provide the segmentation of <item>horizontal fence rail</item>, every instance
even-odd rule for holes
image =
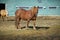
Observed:
[[[53,9],[60,8],[60,6],[51,6],[47,7],[43,6],[44,7],[39,7],[39,9],[47,9],[45,8]],[[21,7],[17,6],[16,8],[31,8],[29,7]]]

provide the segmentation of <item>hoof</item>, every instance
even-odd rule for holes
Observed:
[[[36,28],[32,28],[35,30],[36,30]]]

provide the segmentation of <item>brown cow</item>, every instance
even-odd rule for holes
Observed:
[[[33,7],[29,10],[21,9],[23,8],[16,10],[15,15],[15,20],[16,18],[15,24],[17,28],[17,30],[20,25],[20,20],[23,19],[21,20],[26,20],[27,22],[27,24],[26,29],[28,26],[31,19],[32,21],[33,19],[34,23],[33,29],[37,29],[35,27],[36,22],[35,24],[36,20],[36,19],[38,11],[38,7],[34,7],[36,6]],[[21,27],[20,28],[21,30]]]
[[[4,22],[4,17],[8,17],[8,13],[7,10],[3,9],[0,11],[0,15]]]

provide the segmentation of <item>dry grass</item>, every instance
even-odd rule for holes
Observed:
[[[14,30],[5,30],[7,31],[3,30],[5,31],[0,31],[0,40],[51,40],[53,37],[53,39],[57,38],[57,40],[60,40],[60,25],[59,27],[55,26],[57,27],[52,27],[48,29],[42,29],[42,28],[38,30],[29,29],[27,30],[21,29],[23,30],[16,30],[18,29]]]
[[[15,24],[14,25],[15,21],[12,19],[14,18],[9,18],[9,21],[4,21],[4,23],[1,19],[0,22],[0,40],[60,40],[60,20],[59,19],[55,20],[56,19],[52,20],[54,19],[39,19],[38,17],[36,23],[37,21],[36,25],[37,23],[37,30],[33,30],[32,27],[33,25],[32,24],[34,23],[30,22],[30,24],[31,28],[25,29],[24,27],[22,30],[16,29]],[[26,22],[24,20],[22,23],[22,26],[25,26],[26,24]],[[48,28],[47,29],[47,27],[48,27]]]

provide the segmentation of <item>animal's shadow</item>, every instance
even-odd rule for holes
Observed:
[[[16,21],[12,19],[8,20],[6,21]]]
[[[49,29],[50,27],[43,26],[45,27],[41,26],[43,27],[36,26],[37,31],[39,29]],[[28,26],[28,28],[33,29],[33,26]],[[23,27],[22,28],[22,29],[26,27],[25,26]]]

